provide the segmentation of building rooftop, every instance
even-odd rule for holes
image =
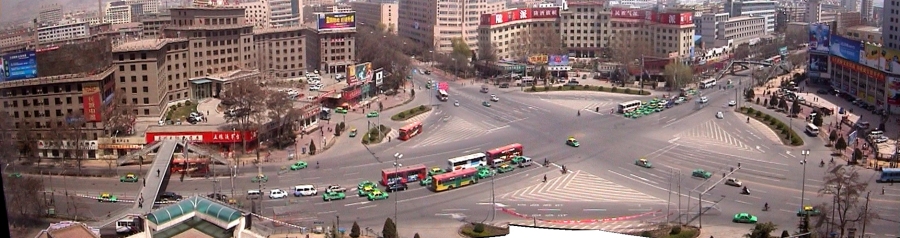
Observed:
[[[289,26],[287,27],[281,27],[259,28],[254,28],[253,30],[253,35],[264,34],[272,33],[287,32],[300,30],[309,29],[305,26]]]
[[[198,212],[206,215],[213,219],[227,223],[229,223],[241,218],[242,214],[241,212],[227,206],[198,196],[194,196],[183,200],[171,205],[152,212],[147,216],[147,220],[155,224],[160,225],[171,221],[184,215],[188,215],[192,212]]]
[[[144,25],[140,22],[129,22],[131,23],[112,24],[111,27],[113,31],[117,31],[121,29],[138,28],[140,28]]]
[[[109,76],[114,70],[112,66],[110,66],[102,72],[93,74],[89,73],[84,73],[60,75],[34,78],[32,79],[27,79],[10,81],[0,82],[0,89],[5,88],[11,88],[24,86],[43,85],[58,83],[70,83],[74,82],[97,81]]]
[[[51,224],[47,229],[43,230],[34,237],[37,238],[48,238],[59,237],[82,238],[100,238],[99,229],[95,229],[90,227],[83,223],[70,221],[63,221],[63,222]]]
[[[177,133],[200,132],[208,132],[221,131],[220,128],[223,125],[216,125],[202,124],[192,125],[185,123],[181,125],[167,125],[163,126],[155,125],[149,125],[145,133]]]
[[[881,28],[880,27],[868,26],[854,26],[847,30],[851,30],[862,31],[879,33],[881,32]]]
[[[188,41],[184,38],[164,38],[162,39],[144,39],[122,43],[118,45],[113,47],[113,52],[124,52],[137,51],[154,50],[158,50],[167,44],[177,42]]]

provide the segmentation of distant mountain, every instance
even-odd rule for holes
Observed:
[[[40,8],[43,5],[47,5],[56,3],[61,4],[64,11],[68,12],[82,10],[92,10],[97,9],[97,0],[36,0],[3,0],[0,4],[0,23],[8,24],[13,22],[13,24],[26,22],[36,18]]]

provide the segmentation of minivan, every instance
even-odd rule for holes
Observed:
[[[255,199],[253,198],[258,198],[262,196],[262,192],[259,190],[248,190],[247,194],[248,196],[248,198]]]
[[[304,196],[312,196],[317,195],[317,191],[315,187],[312,185],[299,185],[294,187],[293,191],[293,195],[297,197]]]
[[[812,136],[818,136],[819,132],[819,128],[816,126],[810,123],[808,123],[805,128],[806,133],[807,133]]]

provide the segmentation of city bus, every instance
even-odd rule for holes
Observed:
[[[438,192],[448,190],[473,184],[478,182],[477,174],[478,170],[477,168],[470,168],[466,169],[460,170],[432,176],[431,191]]]
[[[523,145],[516,143],[508,145],[489,150],[485,153],[487,156],[487,161],[491,167],[495,167],[504,162],[510,162],[514,158],[518,156],[523,156]]]
[[[467,169],[471,168],[475,168],[486,165],[486,157],[487,157],[485,153],[476,153],[469,155],[448,159],[448,171],[453,171]]]
[[[714,78],[709,78],[711,79],[702,80],[699,84],[700,88],[703,89],[711,88],[715,86],[716,86],[716,79]]]
[[[399,129],[399,134],[398,138],[405,141],[410,139],[423,132],[422,131],[423,127],[421,122],[413,122]]]
[[[776,56],[769,58],[763,61],[766,63],[775,64],[782,62],[781,61],[781,57],[780,55],[776,55]]]
[[[889,183],[900,182],[900,168],[882,168],[881,175],[879,179],[875,182],[882,183]]]
[[[172,174],[181,173],[185,173],[185,176],[194,177],[199,177],[206,176],[209,171],[209,165],[211,161],[208,159],[202,159],[194,158],[186,160],[183,158],[174,158],[170,167],[170,171]]]
[[[629,112],[635,110],[641,106],[641,101],[637,100],[631,100],[633,101],[629,101],[618,104],[617,111],[619,113],[624,113]]]
[[[404,184],[407,183],[414,183],[424,179],[427,173],[427,167],[423,164],[419,164],[415,165],[393,168],[387,168],[382,170],[382,178],[381,183],[385,186],[399,182]]]
[[[450,98],[449,97],[448,93],[444,90],[438,90],[437,98],[441,101],[446,101]]]

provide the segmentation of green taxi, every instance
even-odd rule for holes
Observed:
[[[483,101],[482,105],[486,107],[491,107],[491,104],[489,102],[485,101]]]
[[[529,158],[524,156],[516,156],[511,160],[512,164],[518,165],[519,167],[523,167],[530,166],[530,162],[533,161]]]
[[[430,80],[426,83],[426,89],[431,89],[432,87],[433,82],[434,81]]]
[[[712,175],[712,173],[704,170],[702,169],[696,169],[692,171],[692,177],[696,177],[705,179],[709,179]]]
[[[635,165],[637,165],[641,167],[648,168],[652,168],[652,164],[649,160],[642,158],[635,161]]]
[[[479,168],[476,177],[477,175],[478,179],[482,179],[491,177],[495,175],[495,172],[488,168]]]
[[[515,168],[515,167],[508,164],[503,164],[497,168],[497,172],[500,173],[504,173],[513,171]]]
[[[137,175],[133,173],[128,173],[124,176],[121,176],[120,178],[120,182],[138,182],[138,180],[139,180]]]
[[[580,145],[580,143],[573,137],[569,137],[566,141],[566,145],[568,145],[574,147],[579,147]]]
[[[752,215],[748,213],[738,213],[733,216],[733,222],[736,223],[757,223],[757,217]]]
[[[250,179],[252,183],[257,183],[266,182],[268,181],[268,177],[266,175],[262,174],[258,174]]]
[[[386,199],[389,197],[388,193],[385,193],[377,189],[373,189],[369,194],[368,192],[367,197],[369,201],[382,200]]]
[[[348,112],[348,110],[342,107],[338,107],[334,109],[335,112],[341,114],[347,114]]]
[[[433,180],[431,176],[427,176],[427,177],[419,182],[421,186],[427,186],[431,184]]]
[[[806,205],[802,209],[797,212],[797,216],[804,216],[808,214],[810,216],[817,216],[821,215],[821,211],[815,207]]]
[[[369,181],[363,181],[358,184],[358,190],[362,190],[365,187],[377,187],[377,184],[373,182]]]
[[[368,184],[358,189],[358,195],[361,196],[365,196],[377,190],[377,186],[374,184]]]
[[[110,202],[114,203],[118,202],[118,197],[109,193],[103,193],[97,198],[98,200],[98,202]]]
[[[428,176],[432,176],[445,173],[447,172],[443,169],[439,167],[432,167],[428,172]]]
[[[303,169],[308,167],[308,166],[307,162],[303,161],[298,161],[296,162],[290,166],[290,170],[298,170]]]
[[[377,117],[379,116],[379,112],[375,111],[374,111],[367,113],[367,118],[372,118]]]
[[[323,195],[323,199],[324,201],[341,200],[346,198],[346,194],[343,192],[336,192],[326,191]]]

